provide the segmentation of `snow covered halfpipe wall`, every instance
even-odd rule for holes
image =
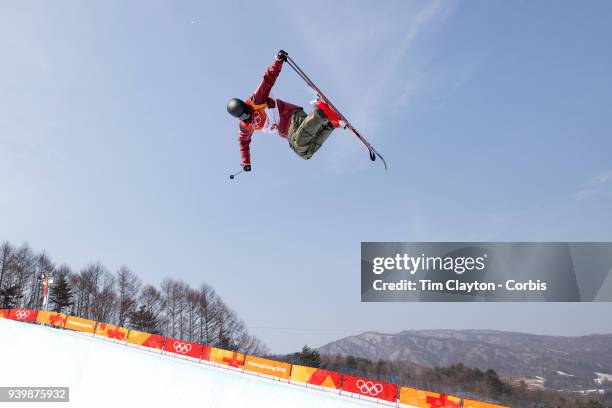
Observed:
[[[149,403],[156,407],[164,404],[211,407],[239,406],[260,407],[308,406],[333,407],[380,405],[432,408],[505,408],[498,405],[475,401],[463,400],[459,397],[409,388],[365,378],[271,360],[191,342],[133,330],[109,324],[53,312],[20,309],[0,310],[0,386],[70,386],[70,405],[79,406],[102,405],[102,395],[109,397],[104,406],[114,400],[122,406],[131,403],[142,405]],[[18,321],[38,324],[21,324]]]

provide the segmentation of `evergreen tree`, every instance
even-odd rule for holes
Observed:
[[[141,305],[137,310],[132,313],[130,317],[131,327],[137,330],[146,332],[154,334],[160,334],[159,325],[160,323],[153,312],[150,311],[145,305]]]
[[[233,351],[237,351],[238,349],[237,345],[232,339],[226,332],[223,328],[222,324],[219,329],[217,346],[222,349]]]
[[[315,349],[310,348],[308,345],[304,345],[301,352],[294,353],[294,357],[297,364],[312,367],[319,368],[321,365],[321,357],[319,352]]]
[[[498,375],[494,369],[490,369],[486,371],[484,376],[485,382],[489,389],[490,394],[495,398],[497,398],[503,394],[505,390],[505,384],[499,379]]]
[[[73,305],[72,299],[73,297],[72,291],[65,274],[59,274],[57,283],[51,287],[49,297],[50,300],[53,304],[53,311],[61,313],[65,309]]]
[[[19,301],[23,296],[23,295],[18,285],[13,285],[4,289],[0,288],[0,309],[9,309],[18,307]]]

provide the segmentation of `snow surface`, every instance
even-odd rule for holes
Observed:
[[[45,407],[56,406],[61,407],[122,406],[155,407],[167,406],[186,407],[311,407],[324,408],[373,406],[367,402],[325,391],[258,377],[240,372],[182,359],[84,334],[5,319],[0,320],[0,386],[70,386],[70,403],[44,403]],[[21,403],[7,404],[22,407],[40,406],[40,403]]]
[[[597,383],[601,385],[605,382],[612,382],[612,375],[603,373],[595,372],[595,373],[597,377],[593,380]]]

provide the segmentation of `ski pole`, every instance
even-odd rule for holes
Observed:
[[[230,175],[229,178],[232,180],[238,175],[244,171],[242,170],[239,171],[235,173]]]

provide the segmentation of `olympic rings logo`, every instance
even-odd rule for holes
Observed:
[[[18,310],[15,314],[17,320],[24,320],[29,317],[30,312],[26,310]]]
[[[383,391],[383,385],[379,383],[375,383],[368,381],[358,380],[356,384],[359,390],[362,394],[368,394],[372,396],[375,396],[379,394]]]
[[[173,345],[175,351],[181,354],[185,354],[191,351],[192,349],[192,345],[187,343],[176,341],[175,341]]]

